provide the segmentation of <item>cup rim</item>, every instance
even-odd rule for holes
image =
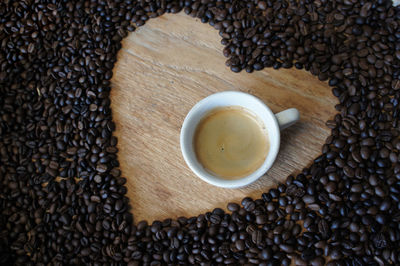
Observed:
[[[204,181],[215,186],[226,188],[237,188],[246,186],[254,182],[264,175],[272,166],[277,156],[280,146],[280,132],[279,125],[274,113],[271,110],[261,99],[251,94],[239,91],[224,91],[209,95],[198,102],[193,106],[186,116],[182,125],[180,136],[180,144],[183,157],[186,163],[194,174]],[[272,119],[274,125],[264,125],[266,126],[269,138],[270,138],[270,131],[274,129],[276,133],[274,140],[269,139],[270,143],[270,148],[266,158],[261,166],[250,174],[241,178],[232,180],[224,179],[212,174],[202,167],[201,163],[197,161],[196,155],[190,156],[191,152],[188,147],[186,139],[189,128],[189,123],[205,104],[214,98],[228,95],[232,95],[249,98],[253,101],[257,102]],[[258,117],[261,116],[243,105],[242,107],[252,112]],[[201,115],[200,121],[205,116],[207,112],[206,112]],[[225,106],[236,106],[233,104],[229,104]],[[193,143],[193,139],[191,139],[189,143]],[[198,121],[194,127],[197,127]]]

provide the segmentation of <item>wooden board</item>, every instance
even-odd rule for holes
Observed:
[[[237,74],[232,72],[226,67],[218,32],[208,25],[182,14],[175,15],[165,15],[149,22],[124,39],[114,71],[111,96],[113,117],[116,124],[116,136],[118,137],[119,159],[123,176],[127,178],[128,194],[136,222],[143,219],[150,221],[183,216],[193,216],[217,207],[225,208],[229,200],[238,202],[245,196],[257,198],[268,189],[285,180],[288,175],[297,173],[320,154],[322,146],[330,131],[325,125],[325,121],[332,118],[335,113],[334,106],[337,102],[326,82],[322,82],[307,72],[294,69],[286,70],[278,70],[268,69],[250,74],[244,72]],[[300,111],[301,121],[282,133],[280,153],[275,163],[266,175],[248,187],[233,190],[218,188],[204,182],[195,176],[186,165],[181,154],[179,140],[180,128],[187,113],[196,102],[213,93],[227,90],[238,90],[250,93],[262,99],[275,113],[294,106]]]

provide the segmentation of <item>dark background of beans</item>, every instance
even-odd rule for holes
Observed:
[[[385,0],[372,1],[354,0],[245,1],[187,0],[120,1],[116,0],[80,1],[3,0],[0,4],[0,264],[93,264],[97,265],[228,264],[287,265],[291,262],[300,265],[377,265],[400,264],[400,141],[399,137],[400,41],[400,8]],[[266,67],[304,69],[331,85],[333,94],[338,97],[337,114],[327,125],[333,131],[322,148],[322,154],[308,167],[295,177],[289,176],[286,182],[264,193],[260,199],[244,198],[240,204],[228,203],[228,214],[219,208],[192,218],[134,223],[126,195],[125,179],[118,168],[116,138],[112,136],[115,126],[112,120],[109,95],[112,70],[122,38],[152,17],[182,11],[219,30],[228,66],[233,72],[261,70]]]

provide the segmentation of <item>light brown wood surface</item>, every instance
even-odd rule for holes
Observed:
[[[268,69],[250,74],[244,72],[237,74],[232,72],[226,67],[218,32],[208,25],[182,14],[166,15],[150,21],[144,26],[131,33],[123,40],[114,71],[111,96],[113,118],[116,124],[115,134],[118,138],[118,157],[123,176],[127,178],[128,194],[136,222],[143,219],[150,221],[183,216],[192,216],[211,210],[216,207],[226,208],[226,204],[231,201],[239,202],[245,196],[259,198],[263,192],[285,180],[288,175],[295,174],[308,165],[320,154],[322,146],[330,131],[325,125],[326,120],[333,118],[335,113],[334,106],[337,102],[326,82],[322,82],[307,72],[294,69],[287,70],[283,69],[279,70]],[[186,165],[181,154],[179,140],[180,129],[186,114],[196,102],[213,93],[227,90],[238,90],[250,93],[262,99],[275,113],[294,106],[300,111],[301,119],[299,123],[282,132],[280,153],[275,163],[268,173],[250,186],[239,189],[226,189],[215,187],[204,182],[194,175]]]

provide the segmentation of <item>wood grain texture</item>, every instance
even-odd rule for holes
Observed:
[[[335,113],[334,106],[337,102],[328,85],[307,72],[293,69],[272,70],[268,69],[250,74],[243,72],[236,75],[226,67],[218,32],[208,25],[183,14],[165,15],[148,23],[124,39],[114,71],[111,96],[113,117],[116,124],[119,151],[118,156],[123,176],[127,178],[128,195],[136,221],[144,219],[151,221],[182,216],[193,216],[217,207],[225,208],[229,200],[238,202],[245,196],[257,198],[271,187],[285,180],[288,175],[297,173],[319,155],[323,144],[330,131],[325,125],[325,121],[332,118]],[[302,121],[282,132],[280,153],[275,163],[266,175],[248,187],[233,190],[218,188],[203,182],[192,173],[185,163],[181,154],[179,140],[180,128],[187,113],[196,102],[213,93],[227,90],[238,90],[250,93],[262,99],[275,113],[295,106],[300,112]]]

